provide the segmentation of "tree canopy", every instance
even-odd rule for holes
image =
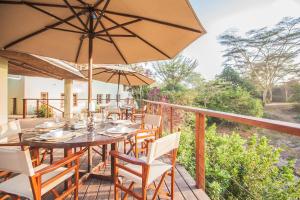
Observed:
[[[222,57],[225,57],[225,66],[229,66],[235,69],[240,73],[252,80],[263,92],[263,98],[264,102],[271,101],[272,99],[272,87],[280,81],[297,75],[300,70],[300,65],[294,59],[300,54],[300,18],[285,18],[274,26],[269,28],[265,27],[260,29],[250,30],[243,36],[232,31],[228,31],[221,35],[219,38],[220,43],[226,48]]]
[[[178,89],[178,85],[187,79],[193,72],[198,65],[198,61],[185,57],[181,56],[177,56],[177,57],[171,60],[167,61],[163,61],[157,62],[153,64],[153,67],[155,71],[155,75],[164,83],[166,87],[172,90],[176,90],[177,87]]]

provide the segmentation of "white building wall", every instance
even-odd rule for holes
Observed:
[[[41,92],[48,92],[48,99],[60,99],[61,95],[64,91],[64,80],[60,80],[49,78],[33,77],[29,77],[25,76],[27,77],[22,77],[21,81],[9,80],[9,97],[11,98],[16,97],[20,99],[24,98],[28,99],[41,99]],[[102,98],[105,99],[107,94],[111,95],[110,99],[115,99],[117,92],[117,84],[104,83],[97,81],[93,81],[93,99],[97,99],[97,94],[103,94]],[[78,94],[78,99],[87,99],[88,93],[88,86],[87,82],[78,81],[74,81],[73,86],[73,92]],[[36,107],[36,101],[32,100],[27,101],[27,108],[28,114],[34,114]],[[79,100],[78,103],[78,107],[74,107],[74,112],[79,112],[87,107],[87,101]],[[60,100],[50,100],[49,105],[53,106],[62,110]],[[124,91],[122,84],[120,87],[120,92],[121,98],[128,98],[128,92]],[[18,108],[18,113],[22,114],[22,101],[21,104]],[[9,112],[12,113],[12,105]],[[116,104],[113,100],[111,104]]]
[[[20,115],[22,114],[22,110],[23,102],[22,100],[24,96],[24,77],[20,76],[15,76],[9,75],[8,82],[8,114],[11,115],[13,114],[13,98],[16,98],[17,100],[16,110],[17,112],[16,114]]]

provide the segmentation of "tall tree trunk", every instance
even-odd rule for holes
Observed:
[[[266,89],[264,89],[263,92],[263,104],[266,104],[267,102],[267,94],[268,90]]]
[[[285,93],[285,102],[288,102],[288,90],[287,86],[284,87]]]
[[[273,93],[272,88],[273,87],[269,88],[269,100],[268,98],[269,102],[270,103],[271,103],[273,99]]]

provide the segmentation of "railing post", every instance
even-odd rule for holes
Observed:
[[[164,115],[163,117],[163,105],[160,105],[160,113],[159,113],[161,116],[161,122],[159,134],[159,137],[162,137],[163,127],[164,123],[163,125],[164,119],[163,121],[164,117],[163,119]]]
[[[27,114],[27,99],[23,99],[23,119],[25,119]]]
[[[173,109],[174,108],[170,107],[170,133],[173,133]]]
[[[196,150],[195,154],[196,160],[196,187],[205,191],[205,115],[200,113],[196,113],[195,136]]]
[[[36,112],[38,118],[39,115],[39,99],[37,99],[36,104]]]

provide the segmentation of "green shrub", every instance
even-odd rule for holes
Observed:
[[[263,114],[263,108],[261,100],[253,97],[248,91],[241,87],[232,85],[224,82],[214,81],[207,86],[207,91],[199,94],[195,100],[195,105],[198,106],[214,110],[232,113],[239,114],[261,117]],[[213,119],[209,119],[209,124],[212,124],[214,122],[220,122],[220,120]]]
[[[52,117],[53,115],[53,110],[50,106],[48,110],[47,108],[47,105],[43,104],[39,107],[39,110],[36,114],[38,118],[43,118],[47,117],[47,113],[49,110],[49,117]]]
[[[220,135],[216,133],[216,126],[212,126],[207,129],[206,136],[206,189],[211,199],[274,199],[279,200],[292,199],[296,199],[300,197],[300,180],[295,177],[294,172],[294,166],[295,162],[291,160],[286,164],[279,166],[278,164],[281,150],[270,145],[268,140],[264,137],[253,136],[248,140],[242,139],[239,135],[234,133],[230,135]],[[188,128],[183,128],[182,133],[178,158],[179,162],[184,165],[191,175],[195,177],[195,151],[194,134],[192,130]]]

